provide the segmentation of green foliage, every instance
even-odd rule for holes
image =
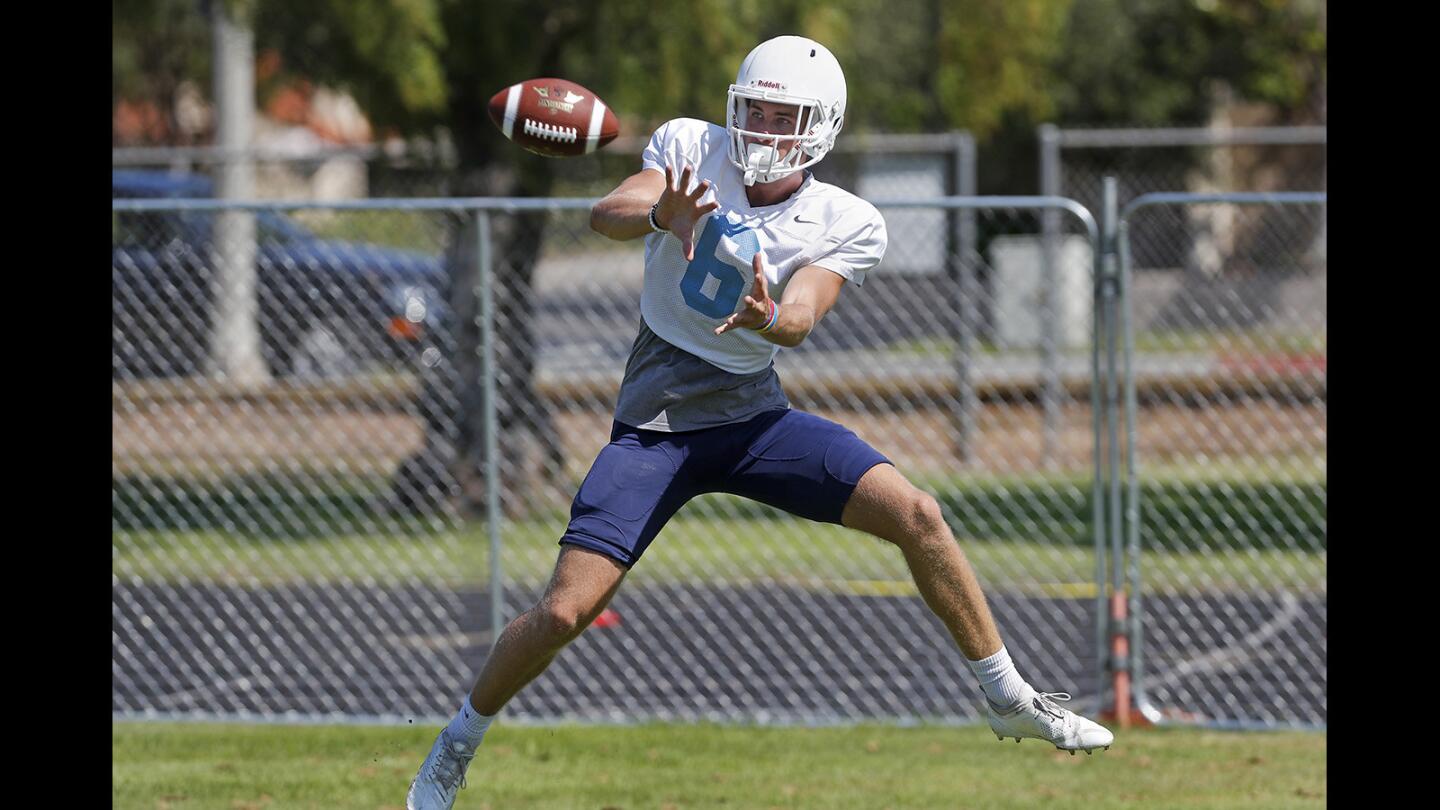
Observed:
[[[653,0],[492,0],[234,0],[231,5],[252,6],[257,50],[274,48],[282,55],[285,74],[348,88],[379,128],[416,134],[448,126],[467,168],[502,163],[535,181],[549,174],[551,163],[503,148],[484,111],[489,96],[510,83],[535,76],[563,75],[588,86],[615,107],[626,131],[639,134],[676,115],[721,121],[725,88],[748,49],[768,37],[789,33],[814,37],[830,46],[847,70],[850,100],[847,129],[899,132],[967,128],[982,139],[1016,140],[1044,119],[1073,124],[1180,125],[1204,122],[1216,82],[1226,83],[1243,99],[1275,104],[1282,120],[1306,120],[1323,102],[1326,47],[1325,6],[1312,0],[860,0],[699,0],[681,5]],[[115,97],[160,96],[180,78],[201,79],[208,68],[207,24],[195,0],[115,0],[112,68]]]
[[[950,128],[966,128],[982,139],[994,133],[1006,111],[1027,113],[1036,120],[1045,120],[1052,113],[1050,58],[1059,44],[1070,0],[970,0],[948,4],[941,18],[938,69],[938,94]]]
[[[124,98],[154,100],[163,107],[173,103],[175,89],[184,79],[204,84],[210,72],[210,44],[208,23],[199,13],[195,0],[112,0],[112,106]]]
[[[430,125],[443,121],[447,98],[441,56],[449,45],[436,0],[260,0],[255,17],[256,49],[274,49],[282,55],[284,75],[302,77],[348,90],[378,124],[406,128]]]
[[[1074,0],[1057,64],[1061,80],[1054,91],[1061,121],[1090,125],[1198,125],[1206,122],[1215,82],[1228,85],[1243,99],[1277,105],[1281,120],[1313,120],[1316,96],[1323,96],[1326,47],[1323,4],[1277,0],[1199,0],[1181,3],[1170,0]]]

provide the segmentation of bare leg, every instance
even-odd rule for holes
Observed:
[[[494,715],[519,691],[543,672],[564,646],[579,636],[610,602],[627,571],[621,564],[601,554],[574,546],[564,546],[545,594],[536,605],[510,622],[496,642],[471,692],[470,703],[482,715]]]
[[[842,513],[842,525],[886,539],[900,547],[917,587],[928,606],[944,623],[966,658],[976,661],[987,658],[1002,649],[1001,638],[973,570],[946,523],[935,499],[912,485],[890,464],[880,464],[870,469],[861,479]]]

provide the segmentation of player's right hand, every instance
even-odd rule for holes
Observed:
[[[695,226],[701,217],[719,207],[719,202],[699,203],[711,185],[708,180],[701,180],[691,192],[689,188],[692,178],[692,168],[687,164],[676,183],[672,167],[667,165],[665,171],[666,187],[659,198],[656,219],[658,224],[680,239],[686,260],[693,260],[693,240]]]

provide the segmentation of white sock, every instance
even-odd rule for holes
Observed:
[[[993,655],[978,661],[967,660],[967,664],[979,680],[980,685],[986,696],[994,705],[1001,707],[1009,707],[1023,700],[1027,700],[1035,694],[1035,690],[1019,675],[1006,649],[1002,644],[1001,649]]]
[[[452,738],[461,741],[470,748],[474,749],[478,747],[490,725],[496,716],[490,716],[482,715],[472,707],[468,694],[456,715],[448,725],[448,729]]]

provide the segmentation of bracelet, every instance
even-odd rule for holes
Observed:
[[[771,299],[766,299],[770,309],[770,313],[769,318],[766,324],[756,329],[758,333],[763,334],[768,333],[778,321],[780,306]]]
[[[648,215],[648,221],[650,226],[654,232],[666,233],[667,229],[660,227],[657,220],[656,215],[659,204],[658,200],[651,208]]]

